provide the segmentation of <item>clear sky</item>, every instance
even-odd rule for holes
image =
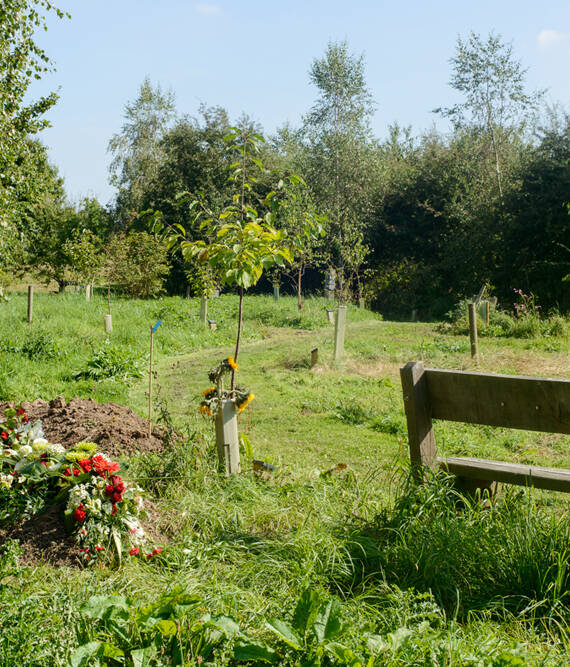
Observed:
[[[528,88],[548,88],[547,101],[568,107],[570,100],[570,0],[434,0],[207,0],[54,0],[58,6],[72,14],[71,20],[49,19],[49,29],[37,39],[56,63],[57,71],[32,87],[32,98],[53,89],[60,91],[60,101],[48,114],[53,126],[40,135],[65,181],[68,195],[75,202],[84,196],[95,196],[106,204],[115,192],[108,184],[108,140],[121,126],[125,104],[135,99],[144,77],[174,91],[178,113],[196,115],[200,104],[225,106],[233,120],[244,111],[261,123],[267,135],[286,122],[298,126],[316,98],[316,90],[309,84],[308,71],[313,60],[323,55],[329,41],[347,40],[351,52],[365,55],[367,84],[378,106],[372,125],[376,137],[385,138],[389,124],[411,125],[416,134],[435,124],[444,132],[448,126],[430,111],[459,101],[448,84],[457,36],[467,37],[471,29],[485,37],[492,31],[513,44],[515,55],[528,69]]]

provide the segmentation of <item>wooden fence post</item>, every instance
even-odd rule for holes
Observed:
[[[207,322],[207,298],[204,296],[201,297],[200,310],[200,319],[203,325],[206,326]]]
[[[490,302],[487,300],[485,303],[485,314],[486,326],[489,327],[490,325]]]
[[[28,300],[27,317],[27,321],[28,323],[32,323],[33,317],[33,292],[34,290],[33,285],[29,285],[28,288]]]
[[[408,432],[410,456],[413,474],[416,481],[422,481],[423,475],[421,470],[423,466],[433,467],[436,461],[436,452],[435,437],[432,424],[428,390],[424,366],[422,362],[409,362],[400,370]]]
[[[346,319],[346,306],[338,306],[335,322],[335,334],[334,357],[334,361],[338,361],[344,356],[344,342]]]
[[[318,361],[318,348],[314,348],[311,352],[311,368],[312,368],[317,365]]]
[[[477,316],[476,307],[475,303],[469,303],[469,326],[470,332],[471,354],[472,358],[478,363],[479,359],[478,349],[477,326]]]

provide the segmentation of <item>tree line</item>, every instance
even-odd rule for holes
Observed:
[[[570,310],[570,227],[568,213],[570,169],[570,116],[561,108],[544,108],[541,91],[527,91],[525,69],[513,54],[512,47],[493,33],[486,38],[473,34],[458,40],[451,64],[450,84],[461,101],[453,107],[433,110],[452,124],[448,134],[432,129],[415,136],[410,128],[392,125],[385,140],[374,137],[370,123],[376,105],[366,84],[364,57],[351,53],[346,42],[333,42],[310,66],[309,77],[316,90],[316,100],[297,127],[285,125],[259,145],[257,158],[264,167],[251,185],[253,198],[266,204],[277,174],[299,174],[304,186],[287,190],[288,205],[279,207],[272,223],[296,241],[294,266],[272,269],[271,281],[284,284],[290,279],[300,298],[305,281],[309,289],[322,289],[324,274],[333,275],[339,300],[363,297],[375,308],[389,315],[408,317],[413,309],[425,317],[443,315],[461,299],[475,294],[486,283],[508,308],[515,288],[534,294],[544,309]],[[153,294],[163,285],[170,294],[203,290],[203,271],[177,251],[166,257],[164,247],[149,226],[160,214],[161,226],[183,228],[188,242],[206,241],[203,228],[195,224],[187,202],[198,198],[208,210],[221,211],[231,203],[232,185],[227,176],[235,170],[225,139],[234,127],[258,137],[264,130],[246,114],[231,122],[224,108],[202,106],[197,117],[178,114],[173,93],[144,79],[136,99],[126,105],[123,125],[110,140],[110,181],[117,189],[116,199],[106,208],[89,199],[74,208],[66,204],[63,186],[40,143],[30,137],[38,127],[22,127],[19,146],[11,146],[11,163],[2,165],[16,187],[4,188],[0,211],[3,222],[0,232],[4,271],[29,267],[64,286],[67,282],[92,280],[98,271],[106,280],[128,284],[128,274],[157,266],[158,275],[146,278],[148,288],[130,286],[131,293]],[[317,220],[322,234],[304,235],[306,219]],[[5,31],[0,47],[7,50],[11,33]],[[119,261],[109,268],[109,257],[124,257],[125,267]],[[6,94],[6,75],[0,84],[5,109]]]

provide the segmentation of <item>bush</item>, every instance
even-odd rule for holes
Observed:
[[[109,281],[121,284],[129,295],[134,298],[145,298],[157,296],[163,291],[163,283],[170,269],[167,259],[167,250],[164,244],[153,236],[145,232],[131,232],[127,235],[119,234],[112,238],[106,249],[108,258],[107,273]]]

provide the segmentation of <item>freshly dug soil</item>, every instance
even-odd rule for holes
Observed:
[[[48,402],[41,399],[30,402],[22,402],[22,407],[32,422],[41,419],[46,439],[52,443],[57,443],[69,448],[82,441],[94,442],[99,445],[100,451],[113,458],[123,455],[129,456],[139,452],[161,451],[163,447],[164,427],[153,426],[152,435],[148,438],[148,422],[133,412],[130,408],[112,403],[101,404],[91,399],[74,398],[67,404],[62,396]],[[14,403],[0,403],[0,416],[7,407],[14,407]]]
[[[113,459],[143,452],[160,451],[164,449],[165,428],[153,425],[152,436],[148,438],[148,422],[126,407],[111,403],[100,404],[92,399],[73,399],[67,404],[62,396],[49,401],[39,399],[21,404],[31,422],[41,419],[46,439],[52,443],[57,443],[69,448],[83,441],[98,443],[100,451]],[[61,507],[52,506],[45,513],[37,515],[15,526],[0,526],[0,546],[8,539],[17,539],[23,552],[19,562],[25,565],[49,564],[53,566],[72,566],[81,564],[79,550],[72,537],[67,534],[64,528]],[[163,544],[169,539],[160,533],[161,514],[150,500],[145,500],[146,521],[142,522],[146,533],[156,544]],[[13,403],[0,403],[0,416],[7,407],[14,407]]]

